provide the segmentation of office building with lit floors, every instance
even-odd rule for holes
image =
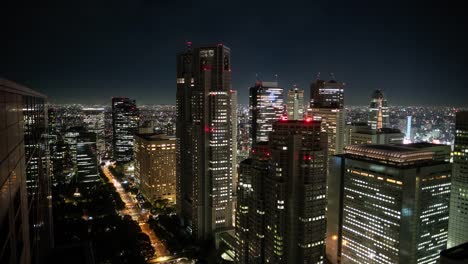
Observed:
[[[148,201],[153,203],[158,200],[166,200],[171,204],[176,204],[176,138],[160,134],[150,133],[148,134],[135,134],[135,176],[139,185],[139,190]]]
[[[287,99],[287,109],[288,119],[291,120],[302,120],[304,116],[304,90],[296,87],[293,88],[288,90]]]
[[[232,192],[233,162],[235,153],[232,149],[233,126],[231,120],[232,114],[230,49],[222,44],[192,48],[191,43],[187,43],[187,50],[177,55],[177,92],[176,103],[177,113],[176,126],[177,198],[178,212],[184,221],[188,229],[197,240],[209,240],[214,239],[216,234],[232,228]]]
[[[252,150],[251,158],[242,163],[240,168],[241,180],[238,190],[239,199],[238,206],[239,214],[238,221],[239,227],[236,226],[239,251],[238,261],[242,263],[323,263],[325,256],[325,226],[327,153],[326,135],[321,132],[321,123],[310,118],[305,120],[285,120],[274,123],[268,150],[263,150],[258,146]]]
[[[89,189],[95,187],[97,183],[101,181],[101,178],[98,173],[98,158],[97,137],[97,133],[81,131],[78,136],[76,140],[76,172],[77,182]]]
[[[455,128],[455,139],[453,153],[453,170],[450,209],[449,232],[448,247],[450,248],[468,242],[468,111],[456,113]]]
[[[268,144],[268,142],[260,142],[253,147],[251,151],[250,157],[242,161],[239,165],[239,179],[237,193],[237,202],[235,230],[236,240],[236,263],[265,263],[265,257],[264,253],[265,245],[265,193],[264,184],[269,172],[270,159],[271,155]]]
[[[7,80],[0,79],[0,192],[0,263],[41,263],[49,252],[53,244],[51,212],[51,202],[50,181],[46,135],[47,131],[47,112],[45,96],[28,88]]]
[[[390,127],[389,118],[389,110],[387,101],[382,91],[380,90],[375,90],[371,96],[371,101],[369,107],[369,112],[368,123],[370,127],[374,130]]]
[[[283,89],[279,87],[278,82],[257,81],[254,86],[249,89],[249,105],[251,124],[250,136],[252,140],[252,145],[254,145],[258,142],[264,141],[268,141],[268,137],[271,131],[272,131],[273,123],[279,120],[281,116],[285,113],[284,106],[284,100]]]
[[[334,156],[331,165],[328,181],[327,234],[327,258],[330,263],[399,263],[403,264],[424,263],[438,263],[440,251],[446,249],[449,214],[449,202],[451,179],[451,163],[434,159],[434,152],[429,149],[407,145],[360,145],[346,147],[345,154]]]
[[[322,130],[328,134],[328,154],[329,156],[343,153],[344,144],[345,126],[344,92],[344,88],[345,84],[338,82],[333,79],[328,81],[318,79],[311,84],[311,91],[310,108],[308,111],[307,115],[314,118],[316,120],[321,120]]]
[[[134,134],[138,132],[139,118],[139,112],[136,106],[135,100],[121,97],[112,97],[112,137],[113,159],[119,162],[127,162],[132,160],[133,156]]]

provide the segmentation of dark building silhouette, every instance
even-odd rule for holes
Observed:
[[[0,263],[41,263],[53,245],[51,207],[51,198],[47,133],[47,98],[43,95],[26,87],[0,78],[0,191]]]
[[[326,135],[321,132],[321,123],[307,119],[302,121],[297,120],[281,121],[274,123],[268,146],[259,145],[252,150],[251,157],[241,163],[238,193],[238,212],[236,230],[239,263],[319,263],[325,259],[325,226],[327,155]]]
[[[112,100],[112,113],[113,157],[117,162],[127,162],[133,159],[134,134],[138,132],[139,117],[139,113],[134,100],[128,98],[114,97]]]
[[[455,137],[454,148],[452,153],[453,159],[452,189],[451,193],[449,229],[448,247],[453,247],[468,242],[468,111],[456,113],[455,128]]]

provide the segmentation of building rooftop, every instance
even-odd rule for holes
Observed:
[[[410,146],[404,145],[387,145],[368,144],[364,145],[357,145],[349,146],[345,148],[345,154],[352,156],[356,156],[371,160],[398,165],[404,165],[413,164],[417,162],[423,162],[432,161],[434,155],[433,151],[415,148]]]
[[[47,98],[45,95],[31,89],[25,86],[18,84],[14,82],[0,77],[0,90],[24,95],[33,96],[44,98],[46,99]]]
[[[143,139],[147,141],[151,141],[168,140],[176,140],[176,137],[174,136],[169,136],[165,134],[157,133],[137,133],[136,136]]]

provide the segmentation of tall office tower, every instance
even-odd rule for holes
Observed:
[[[384,97],[382,90],[375,90],[372,94],[369,109],[368,125],[374,130],[383,128],[390,127],[389,118],[389,111],[387,101]]]
[[[450,201],[450,214],[448,247],[449,248],[468,242],[468,111],[456,113],[455,130],[455,139],[453,153],[453,168],[452,185]]]
[[[313,108],[324,108],[339,109],[343,109],[344,105],[344,89],[345,83],[340,83],[333,79],[328,81],[317,79],[311,85],[310,90],[311,94],[310,107]]]
[[[81,185],[89,189],[95,187],[96,183],[101,181],[101,179],[98,173],[98,160],[97,137],[97,133],[81,131],[78,136],[76,142],[76,180],[81,183]]]
[[[83,121],[88,131],[96,134],[96,142],[97,154],[99,159],[103,157],[105,153],[106,149],[105,142],[105,128],[104,113],[105,109],[102,107],[92,107],[82,109],[83,115]]]
[[[192,48],[189,42],[187,50],[177,55],[177,126],[176,130],[177,140],[177,197],[178,211],[183,219],[187,220],[188,228],[198,240],[212,239],[216,233],[232,227],[232,162],[235,154],[232,150],[231,95],[231,78],[230,49],[222,44]]]
[[[139,112],[136,106],[135,100],[119,97],[112,97],[112,113],[113,157],[117,162],[127,162],[133,159],[133,154],[134,134],[138,131],[139,117]]]
[[[254,86],[249,89],[250,94],[249,97],[249,103],[251,123],[251,130],[250,132],[252,140],[252,145],[262,141],[268,141],[269,135],[272,130],[273,123],[279,120],[284,113],[283,98],[283,89],[278,87],[278,82],[271,82],[257,81]]]
[[[340,83],[334,80],[326,81],[317,79],[314,83],[311,84],[311,90],[310,111],[307,115],[312,115],[314,119],[320,119],[322,123],[322,130],[328,134],[328,152],[329,156],[342,153],[344,146],[345,122],[344,97],[344,83]]]
[[[346,126],[347,136],[347,140],[346,144],[349,145],[374,144],[402,144],[404,140],[404,135],[399,129],[387,128],[382,128],[377,130],[371,129],[366,123],[364,126],[360,125],[353,125],[355,124]]]
[[[345,154],[334,156],[328,180],[327,235],[327,258],[332,263],[403,263],[407,264],[420,263],[437,263],[440,251],[446,248],[448,225],[451,172],[451,163],[434,159],[434,151],[423,146],[401,145],[370,145],[348,146]]]
[[[321,132],[321,124],[309,118],[304,121],[294,120],[276,122],[273,126],[273,131],[270,135],[269,150],[260,145],[252,150],[251,158],[241,164],[241,179],[238,190],[239,200],[238,208],[239,212],[237,233],[239,257],[238,261],[242,263],[320,263],[324,261],[325,222],[326,194],[327,148],[326,135]]]
[[[237,201],[235,233],[236,235],[236,263],[265,263],[264,253],[265,243],[264,239],[266,226],[265,223],[265,192],[264,185],[269,172],[269,162],[271,154],[268,146],[268,142],[260,142],[252,148],[251,156],[247,159],[243,160],[239,165],[239,183],[237,191]]]
[[[288,90],[287,103],[287,107],[288,119],[291,120],[302,120],[304,116],[304,91],[303,89],[299,89],[296,87]]]
[[[160,134],[153,133],[149,134],[135,134],[135,176],[139,184],[139,188],[144,197],[151,202],[167,199],[172,204],[176,204],[176,138]]]
[[[0,188],[1,192],[0,199],[0,263],[41,263],[53,245],[53,240],[51,220],[51,202],[50,179],[48,162],[47,129],[47,118],[46,97],[30,89],[7,80],[0,79]]]

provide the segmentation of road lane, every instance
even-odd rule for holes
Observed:
[[[147,222],[149,216],[149,212],[142,212],[141,208],[137,204],[137,202],[131,194],[127,192],[115,178],[108,168],[108,164],[102,167],[104,174],[108,179],[114,186],[120,197],[125,204],[125,208],[119,212],[123,215],[130,215],[134,221],[138,222],[142,232],[146,234],[150,239],[152,245],[155,250],[155,257],[150,260],[150,263],[156,263],[152,261],[164,260],[167,256],[171,256],[165,245],[158,238],[154,232],[149,226]]]

